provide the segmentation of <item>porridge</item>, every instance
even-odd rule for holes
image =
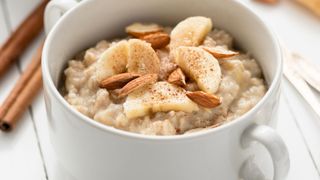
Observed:
[[[64,70],[65,78],[63,93],[64,97],[76,110],[98,122],[123,130],[148,135],[172,135],[188,133],[215,127],[231,121],[249,111],[265,94],[266,88],[261,70],[255,59],[246,53],[233,50],[233,39],[226,31],[212,28],[211,18],[199,17],[190,17],[180,22],[173,28],[165,27],[155,24],[147,24],[135,23],[125,28],[129,36],[120,40],[107,41],[103,40],[68,61],[68,67]]]

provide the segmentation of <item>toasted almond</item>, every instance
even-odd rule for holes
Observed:
[[[163,31],[163,28],[156,24],[146,24],[138,23],[134,23],[126,27],[126,32],[131,35],[138,38],[146,35],[149,34]]]
[[[221,104],[221,102],[220,98],[214,95],[206,93],[202,91],[197,91],[193,92],[188,92],[186,93],[187,97],[191,99],[193,101],[199,105],[200,105],[207,108],[213,108]]]
[[[219,46],[211,47],[205,46],[201,46],[201,48],[213,55],[216,58],[226,58],[234,56],[239,54],[239,52],[232,51],[224,48],[225,47]]]
[[[140,37],[140,39],[145,41],[151,44],[151,46],[155,49],[159,49],[164,47],[168,45],[170,41],[170,37],[167,33],[163,32],[156,32],[158,33],[154,33],[150,34]]]
[[[102,88],[105,88],[109,90],[113,90],[116,89],[121,88],[130,81],[141,76],[141,74],[135,73],[121,73],[107,78],[101,81],[99,86]]]
[[[148,84],[152,84],[156,82],[158,78],[158,75],[156,74],[147,74],[142,76],[141,76],[133,80],[128,83],[118,91],[118,95],[119,97],[123,97],[140,88]]]
[[[179,68],[178,68],[172,72],[169,76],[167,81],[170,83],[183,87],[186,85],[185,76],[181,69]]]

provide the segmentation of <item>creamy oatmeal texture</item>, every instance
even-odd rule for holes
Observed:
[[[213,28],[210,18],[200,17],[190,17],[181,22],[172,29],[153,24],[148,25],[136,23],[127,27],[126,31],[131,35],[126,39],[113,41],[100,41],[95,45],[68,62],[68,68],[64,71],[65,75],[64,98],[81,113],[101,123],[120,129],[137,133],[152,135],[171,135],[182,134],[215,127],[228,122],[242,115],[252,108],[264,96],[266,89],[261,70],[255,59],[245,53],[233,51],[233,39],[226,31]]]

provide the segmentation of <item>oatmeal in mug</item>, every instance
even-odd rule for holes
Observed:
[[[62,92],[67,102],[80,112],[96,121],[122,130],[149,135],[174,135],[187,133],[215,127],[231,121],[249,111],[266,93],[266,87],[261,70],[255,59],[249,55],[233,49],[233,37],[223,30],[213,29],[211,19],[199,16],[188,18],[180,22],[173,28],[165,27],[155,24],[147,24],[135,23],[125,28],[130,37],[120,40],[108,41],[102,40],[92,47],[81,53],[68,62],[68,66],[65,71],[65,80]]]

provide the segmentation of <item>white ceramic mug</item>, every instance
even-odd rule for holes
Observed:
[[[50,136],[54,149],[61,164],[78,180],[94,179],[125,180],[215,180],[258,179],[262,177],[258,172],[264,172],[265,169],[258,170],[259,164],[255,164],[251,161],[252,157],[261,157],[272,163],[273,171],[270,176],[277,180],[285,179],[289,166],[289,159],[287,150],[281,138],[270,126],[274,121],[279,97],[282,68],[282,59],[279,44],[274,35],[254,13],[239,1],[235,0],[204,0],[200,1],[186,0],[136,0],[126,1],[104,0],[88,0],[78,3],[68,0],[50,2],[46,9],[45,16],[45,23],[47,32],[51,29],[44,46],[42,63],[46,105],[48,115]],[[200,15],[212,18],[214,27],[218,27],[231,33],[235,38],[236,44],[244,50],[249,51],[258,61],[261,66],[268,85],[268,91],[261,101],[252,109],[241,117],[225,125],[209,130],[178,136],[148,136],[122,131],[99,123],[92,120],[73,109],[63,98],[57,89],[59,81],[67,62],[73,55],[100,40],[124,35],[124,28],[127,24],[137,21],[153,22],[165,25],[173,25],[185,18],[194,15]],[[258,151],[257,146],[263,147],[264,151]]]

